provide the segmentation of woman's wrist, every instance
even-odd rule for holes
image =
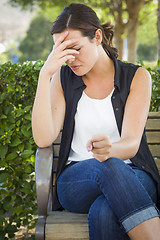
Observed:
[[[46,80],[50,81],[53,75],[51,74],[50,74],[44,70],[41,69],[39,75],[39,80],[43,80],[48,81]]]

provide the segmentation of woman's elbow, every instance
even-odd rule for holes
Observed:
[[[46,148],[52,145],[54,141],[54,139],[50,138],[52,139],[47,139],[43,138],[43,139],[39,137],[40,138],[37,138],[33,136],[34,141],[36,145],[40,148]]]
[[[131,155],[130,158],[136,157],[135,156],[137,153],[139,149],[140,143],[137,139],[134,139],[132,142],[132,144],[130,154]]]

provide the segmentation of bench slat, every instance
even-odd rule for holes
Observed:
[[[45,239],[48,240],[76,240],[74,239],[81,240],[89,240],[88,226],[87,222],[86,224],[72,224],[74,225],[68,224],[47,224],[45,230]]]
[[[155,159],[156,164],[158,168],[160,174],[160,158],[158,159],[159,158]]]
[[[152,132],[146,132],[147,140],[148,144],[160,144],[160,132],[156,131]]]
[[[151,152],[153,157],[156,157],[160,158],[160,145],[149,145],[149,148]],[[160,159],[159,160],[160,162]]]
[[[159,130],[160,132],[160,119],[148,119],[146,125],[146,131],[149,130]]]
[[[149,112],[148,118],[159,118],[160,120],[160,112]]]
[[[49,240],[75,240],[73,239],[81,240],[79,239],[89,240],[88,225],[88,221],[87,214],[80,214],[68,212],[64,211],[65,212],[53,212],[49,213],[49,215],[46,220],[46,226],[45,228],[46,238],[44,239]]]
[[[80,223],[86,223],[88,222],[87,218],[87,214],[81,214],[73,213],[65,211],[52,211],[54,212],[50,212],[50,213],[46,220],[46,223],[50,223],[48,224],[55,223],[57,224],[62,223],[70,223],[74,224],[82,222]]]

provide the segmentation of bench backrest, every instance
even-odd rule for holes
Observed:
[[[155,160],[160,173],[160,112],[150,112],[147,120],[146,127],[146,131],[147,141],[152,154],[155,159]]]
[[[154,157],[159,170],[160,172],[160,112],[150,112],[147,121],[146,126],[146,130],[147,140],[148,144],[153,156]],[[60,133],[53,145],[54,160],[53,169],[53,185],[55,182],[55,178],[57,167],[59,152],[61,138],[62,132],[60,132]]]

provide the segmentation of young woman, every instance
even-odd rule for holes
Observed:
[[[51,145],[58,135],[63,125],[62,138],[59,159],[57,179],[57,200],[54,205],[54,209],[62,207],[71,211],[81,213],[88,213],[89,231],[90,240],[123,240],[127,239],[140,240],[160,240],[160,221],[157,207],[160,194],[160,180],[156,166],[147,145],[144,129],[149,109],[151,94],[151,79],[149,74],[144,68],[128,63],[124,63],[117,59],[117,51],[112,46],[113,28],[108,24],[101,25],[96,13],[90,7],[80,4],[72,4],[65,8],[54,23],[51,30],[55,44],[52,51],[40,72],[36,96],[33,109],[32,122],[33,134],[36,144],[42,148]],[[65,62],[67,66],[62,66]]]

